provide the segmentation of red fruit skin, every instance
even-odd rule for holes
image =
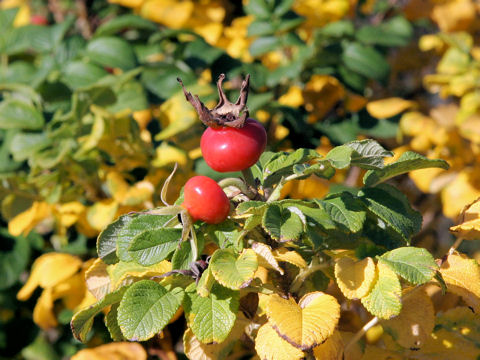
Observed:
[[[214,170],[220,172],[231,172],[244,170],[255,164],[265,149],[267,141],[267,135],[263,126],[256,120],[250,118],[245,121],[244,127],[240,128],[225,127],[217,128],[207,128],[204,132],[201,138],[201,150],[206,163]]]
[[[42,15],[35,14],[31,16],[30,21],[31,23],[35,25],[39,25],[44,26],[48,24],[48,21],[46,17]]]
[[[220,186],[211,178],[204,176],[195,176],[188,180],[184,187],[184,201],[182,205],[194,220],[200,220],[210,224],[217,224],[223,222],[227,217],[230,211],[230,203],[228,198]]]

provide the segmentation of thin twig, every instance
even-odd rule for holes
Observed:
[[[376,325],[379,321],[379,317],[374,317],[357,332],[350,340],[347,344],[344,349],[344,353],[346,353],[348,349],[361,339],[366,333],[369,329]]]
[[[92,31],[88,18],[88,13],[86,4],[85,0],[76,0],[75,2],[77,15],[78,17],[77,24],[83,37],[89,40],[92,36]]]

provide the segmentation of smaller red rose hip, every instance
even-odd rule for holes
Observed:
[[[230,203],[228,198],[220,186],[211,178],[204,176],[195,176],[188,180],[184,187],[184,201],[182,205],[194,220],[200,220],[210,224],[217,224],[223,222],[228,216],[230,209]]]

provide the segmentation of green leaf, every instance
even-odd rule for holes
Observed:
[[[353,36],[355,32],[354,24],[349,20],[341,20],[334,22],[330,23],[316,30],[316,34],[317,38],[320,34],[321,36],[339,38]]]
[[[142,280],[129,287],[121,301],[118,310],[118,323],[123,334],[129,341],[144,341],[149,339],[162,330],[168,323],[182,303],[184,293],[182,288],[175,288],[168,292],[163,286],[152,280]]]
[[[85,342],[88,334],[93,324],[94,317],[102,311],[106,307],[114,304],[120,302],[124,294],[128,287],[123,287],[108,294],[101,300],[85,309],[81,310],[74,315],[71,322],[71,327],[74,337],[81,342]]]
[[[298,239],[304,230],[304,223],[296,211],[291,211],[294,209],[285,208],[280,205],[273,204],[268,207],[264,214],[262,221],[262,225],[272,238],[281,242],[284,242]]]
[[[258,263],[256,253],[251,249],[246,249],[237,257],[231,250],[225,249],[220,249],[215,251],[210,261],[209,266],[216,280],[222,285],[234,290],[238,290],[249,285],[258,267]]]
[[[172,269],[189,269],[192,262],[197,260],[193,258],[193,255],[190,241],[185,241],[181,243],[180,247],[176,249],[172,257],[171,261],[172,265]],[[205,239],[201,233],[197,233],[197,248],[199,255],[202,251],[204,246]]]
[[[267,20],[255,20],[249,25],[248,30],[248,36],[261,36],[270,35],[274,33],[276,29],[276,28],[272,22]]]
[[[135,261],[146,266],[155,264],[165,259],[176,249],[180,242],[182,234],[182,229],[176,228],[161,228],[153,230],[145,230],[134,238],[128,250],[128,252]]]
[[[345,145],[335,147],[328,152],[325,159],[329,161],[331,165],[337,169],[342,169],[350,166],[352,155],[355,151],[354,149]]]
[[[359,192],[359,199],[364,202],[368,209],[386,224],[402,236],[404,240],[408,241],[412,235],[416,233],[420,230],[422,222],[422,217],[420,213],[412,209],[407,198],[404,194],[394,187],[386,184],[382,184],[374,188],[366,188]]]
[[[396,274],[386,265],[379,262],[377,266],[378,277],[374,286],[369,294],[361,299],[362,303],[369,312],[382,319],[389,319],[399,314],[402,306],[401,299],[401,287],[400,282]]]
[[[272,10],[266,0],[251,0],[243,6],[245,12],[248,14],[261,19],[267,19],[271,18],[272,13],[271,15]]]
[[[286,176],[294,173],[294,166],[298,164],[302,164],[316,158],[319,158],[319,154],[315,150],[302,148],[290,153],[278,153],[268,161],[263,168],[263,179],[264,186],[270,186],[277,182],[282,176]]]
[[[329,214],[332,220],[349,231],[354,233],[359,232],[362,228],[366,218],[366,213],[364,205],[356,198],[351,194],[347,192],[340,193],[340,195],[329,197],[322,201],[316,201],[322,205]]]
[[[0,105],[0,129],[27,129],[32,130],[41,129],[45,122],[42,114],[32,106],[24,102],[13,99],[3,101]]]
[[[383,56],[373,48],[357,43],[345,43],[341,58],[345,66],[355,72],[364,76],[380,81],[384,80],[387,78],[390,71],[390,66]]]
[[[101,78],[109,74],[108,72],[102,68],[96,65],[91,63],[87,63],[80,61],[68,62],[63,71],[63,77],[64,81],[70,88],[74,90],[83,87],[89,86],[94,84]]]
[[[133,217],[128,215],[122,215],[116,220],[108,225],[99,235],[97,239],[97,253],[104,263],[109,264],[116,264],[119,260],[117,256],[117,239],[121,232],[133,219]]]
[[[397,16],[376,26],[364,26],[357,31],[355,35],[358,40],[366,44],[373,45],[380,45],[390,47],[406,46],[412,38],[413,32],[413,28],[410,22],[401,16]]]
[[[108,67],[117,68],[124,70],[130,70],[136,66],[136,60],[135,55],[131,46],[128,42],[120,38],[112,37],[101,37],[93,40],[87,45],[87,54],[90,58],[90,60],[100,65]]]
[[[134,261],[133,255],[129,252],[129,248],[134,241],[136,237],[154,230],[161,229],[166,222],[171,219],[171,216],[154,215],[146,214],[141,214],[132,217],[131,221],[125,220],[125,224],[120,223],[115,226],[115,230],[113,230],[112,235],[114,237],[113,241],[116,241],[117,253],[118,258],[122,261]]]
[[[188,293],[188,301],[184,301],[184,307],[189,319],[189,324],[196,337],[203,343],[220,343],[226,339],[234,325],[239,306],[240,292],[226,288],[216,283],[212,287],[208,297],[200,297],[195,291]]]
[[[28,239],[22,236],[14,237],[10,235],[7,229],[0,228],[0,234],[2,245],[2,250],[0,253],[0,272],[2,275],[2,280],[0,283],[0,290],[8,288],[17,282],[21,273],[25,270],[29,260],[31,251]]]
[[[150,31],[154,32],[154,31],[158,30],[158,25],[148,20],[137,15],[130,14],[126,14],[121,16],[115,17],[109,21],[99,26],[96,30],[94,36],[95,38],[103,36],[109,36],[126,29],[138,29]]]
[[[369,139],[364,140],[350,142],[345,145],[355,150],[356,152],[352,154],[351,164],[365,169],[375,169],[384,167],[384,158],[393,156],[393,153],[383,148],[377,141]]]
[[[386,166],[382,169],[376,170],[371,170],[366,173],[363,180],[365,185],[370,186],[376,185],[398,175],[406,173],[415,170],[429,168],[437,168],[448,169],[449,165],[446,161],[438,159],[429,159],[421,155],[411,151],[404,152],[397,161]]]
[[[51,139],[47,137],[47,133],[16,133],[13,137],[10,146],[10,151],[15,161],[22,161],[26,160],[32,156],[38,151],[43,149],[51,145]]]
[[[131,111],[137,111],[146,109],[149,107],[145,91],[142,85],[139,82],[131,81],[123,85],[116,93],[117,97],[117,101],[112,105],[108,107],[108,111],[113,113],[120,112],[127,109]]]
[[[389,157],[393,155],[393,153],[384,149],[380,144],[374,140],[366,139],[368,140],[352,141],[343,145],[335,147],[327,153],[325,159],[329,161],[335,168],[342,169],[346,167],[354,165],[366,169],[379,169],[384,167],[384,157]]]
[[[250,45],[249,50],[250,54],[255,57],[258,56],[262,55],[266,53],[274,50],[277,48],[281,45],[281,41],[279,37],[275,36],[264,36],[266,37],[261,37],[257,39]]]
[[[105,317],[105,324],[108,330],[113,341],[121,341],[125,340],[125,338],[122,333],[117,320],[119,303],[117,303],[112,305],[110,310],[106,316]]]
[[[422,284],[432,280],[438,267],[432,255],[425,248],[407,247],[401,247],[383,254],[380,258],[380,260],[388,265],[395,273],[411,283],[416,284]]]

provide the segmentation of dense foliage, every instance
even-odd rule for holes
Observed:
[[[0,358],[51,359],[73,356],[75,360],[101,358],[220,359],[224,358],[315,359],[477,359],[479,351],[480,271],[474,246],[480,237],[480,173],[479,8],[473,0],[391,2],[335,0],[251,0],[240,3],[223,0],[141,0],[75,1],[5,0],[0,3],[0,183],[2,250],[0,254]],[[237,98],[245,75],[250,74],[248,104],[233,115],[249,114],[267,134],[267,150],[261,134],[248,159],[220,154],[212,145],[224,128],[205,128],[177,80],[211,109],[221,99]],[[189,179],[200,179],[212,189],[222,214],[213,214],[216,201],[184,197],[183,187]],[[216,91],[216,81],[224,73],[226,95]],[[242,122],[227,133],[249,132]],[[202,218],[202,207],[212,202],[207,217]]]

